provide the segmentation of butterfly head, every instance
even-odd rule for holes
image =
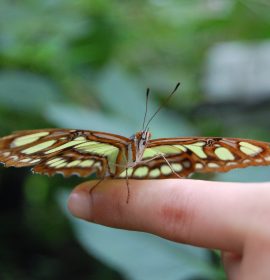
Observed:
[[[141,131],[136,133],[135,136],[135,137],[137,140],[138,149],[142,149],[146,146],[148,141],[151,137],[151,133],[147,130],[143,130]]]
[[[136,151],[136,159],[134,159],[135,162],[139,162],[141,159],[143,155],[143,153],[147,145],[148,141],[151,137],[151,133],[147,130],[143,130],[138,132],[134,135],[129,138],[132,140],[132,145],[135,145]]]

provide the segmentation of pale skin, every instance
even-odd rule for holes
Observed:
[[[127,190],[125,180],[104,180],[89,196],[89,189],[96,183],[93,181],[84,183],[75,188],[70,197],[68,203],[69,209],[74,216],[82,219],[111,227],[148,232],[173,241],[213,249],[221,250],[224,267],[229,280],[270,280],[270,183],[235,183],[215,182],[185,179],[169,179],[167,180],[129,180],[130,188],[130,202],[126,203]]]

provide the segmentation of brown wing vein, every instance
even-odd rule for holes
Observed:
[[[82,130],[56,129],[44,129],[38,130],[20,131],[6,137],[0,138],[0,162],[4,163],[6,167],[11,166],[19,167],[30,166],[34,166],[33,171],[38,173],[52,175],[56,173],[60,173],[66,176],[74,174],[81,176],[87,176],[93,173],[97,173],[98,178],[107,175],[112,176],[113,174],[109,168],[108,159],[106,155],[102,156],[98,154],[80,150],[73,148],[80,144],[89,144],[94,143],[91,147],[92,149],[100,145],[107,144],[118,148],[119,150],[116,160],[121,161],[123,151],[129,139],[124,137],[113,134],[94,131]]]

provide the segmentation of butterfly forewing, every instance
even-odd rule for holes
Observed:
[[[65,176],[76,174],[80,176],[88,176],[95,172],[99,178],[103,178],[107,176],[114,178],[156,179],[186,177],[195,172],[225,172],[235,168],[240,168],[256,165],[270,165],[270,143],[245,139],[229,138],[192,137],[186,138],[167,138],[148,141],[139,161],[136,161],[138,148],[134,138],[128,138],[113,134],[86,130],[52,129],[21,131],[0,139],[0,161],[7,166],[21,167],[26,166],[34,166],[33,171],[38,173],[52,175],[59,172]]]
[[[152,179],[169,178],[186,177],[195,172],[225,172],[237,168],[242,168],[250,166],[266,165],[270,165],[270,145],[269,143],[245,139],[229,138],[217,138],[196,137],[192,138],[169,138],[150,140],[145,150],[142,158],[144,162],[142,162],[134,167],[128,169],[128,177],[136,179]],[[124,171],[119,176],[120,178],[126,176]]]
[[[99,177],[112,176],[119,171],[117,166],[123,166],[123,161],[126,162],[125,147],[130,140],[124,137],[112,134],[93,131],[60,129],[49,129],[47,130],[21,131],[0,139],[0,162],[2,162],[7,166],[13,166],[17,167],[28,166],[34,166],[33,171],[38,173],[52,175],[56,173],[60,173],[66,176],[74,174],[81,176],[87,176],[95,172]]]

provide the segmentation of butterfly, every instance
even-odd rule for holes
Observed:
[[[61,174],[65,176],[75,175],[86,177],[94,173],[99,178],[154,179],[184,178],[195,172],[225,172],[237,168],[242,168],[250,166],[270,165],[270,143],[247,139],[214,137],[188,137],[152,139],[148,126],[151,121],[161,107],[159,108],[142,130],[129,138],[114,134],[89,130],[67,129],[47,129],[19,131],[0,139],[0,160],[6,167],[11,166],[18,167],[33,166],[32,171],[35,173],[51,175],[56,174]],[[179,86],[179,83],[169,97],[169,99]],[[148,101],[149,89],[146,96]]]

